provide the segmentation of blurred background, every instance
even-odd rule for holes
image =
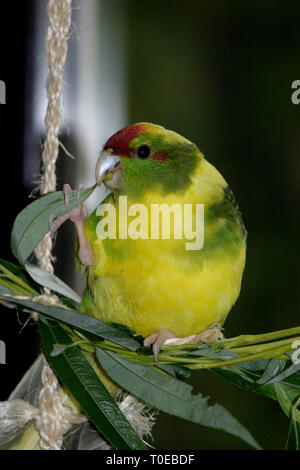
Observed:
[[[298,1],[220,0],[153,0],[149,2],[134,0],[73,0],[73,22],[64,77],[63,113],[64,121],[60,140],[74,157],[74,161],[61,150],[57,166],[58,190],[66,181],[74,186],[93,183],[95,162],[102,145],[113,132],[130,123],[145,121],[157,123],[176,131],[193,141],[226,178],[237,197],[248,233],[248,254],[241,295],[225,323],[226,337],[247,333],[260,333],[299,325],[300,299],[299,251],[300,165],[300,138],[299,125],[300,107],[291,102],[292,82],[300,78],[299,58],[300,42],[300,7]],[[46,0],[24,0],[16,5],[1,5],[1,32],[0,79],[6,83],[6,105],[1,105],[1,257],[15,262],[10,252],[10,232],[16,214],[30,202],[28,198],[40,171],[41,144],[44,138],[44,117],[46,108],[45,85],[47,66],[44,56],[44,39],[47,29]],[[189,379],[197,391],[208,395],[231,411],[246,426],[265,449],[283,449],[289,424],[278,404],[271,400],[236,388],[210,372],[197,372]],[[0,339],[6,343],[6,365],[0,365],[0,400],[5,400],[39,352],[39,338],[33,321],[26,324],[27,316],[1,308]],[[161,413],[154,429],[154,446],[159,449],[246,449],[247,445],[234,438]],[[55,244],[56,273],[81,293],[85,281],[75,273],[73,244],[76,235],[70,223],[60,231]]]

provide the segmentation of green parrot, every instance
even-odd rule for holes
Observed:
[[[222,175],[206,160],[196,145],[174,132],[149,123],[140,123],[125,127],[112,136],[105,144],[96,164],[96,180],[98,184],[104,183],[112,192],[88,218],[83,204],[50,222],[53,233],[69,218],[75,223],[79,240],[78,258],[87,271],[87,283],[81,303],[81,312],[104,321],[126,325],[145,338],[144,345],[153,348],[154,359],[159,361],[159,351],[162,345],[215,341],[222,337],[221,328],[240,291],[246,253],[246,232],[233,195]],[[40,436],[32,423],[10,449],[39,449]],[[85,351],[87,358],[106,387],[115,398],[120,387],[112,381],[97,363],[93,354]],[[65,387],[60,387],[59,393],[64,403],[76,413],[82,412],[80,406]],[[164,237],[163,216],[152,218],[153,209],[165,209],[170,221],[174,222],[168,233]],[[65,185],[64,190],[67,202],[70,187]],[[197,241],[197,222],[199,218],[198,228],[202,235]],[[203,209],[197,214],[197,207]]]
[[[214,341],[222,337],[221,328],[240,291],[246,252],[246,232],[234,196],[223,177],[204,157],[195,144],[174,132],[150,123],[140,123],[125,127],[113,135],[106,143],[96,164],[96,182],[103,183],[112,191],[107,198],[83,223],[84,211],[79,207],[75,216],[71,210],[71,217],[76,223],[79,240],[79,257],[82,263],[87,266],[87,284],[82,300],[81,311],[106,322],[112,322],[126,325],[145,338],[144,345],[152,347],[156,361],[162,344],[181,344],[185,342]],[[178,216],[178,212],[200,206],[204,208],[201,227],[203,234],[203,240],[196,249],[190,242],[191,249],[187,249],[187,238],[196,233],[191,226],[197,224],[197,216],[190,211],[190,227],[182,237],[178,236],[183,223]],[[152,224],[153,207],[157,209],[168,208],[167,215],[173,216],[174,222],[167,238],[162,236],[164,228],[158,217]],[[143,208],[144,217],[132,218],[138,213],[137,208]],[[124,199],[129,216],[124,217]],[[135,228],[128,237],[132,223]]]

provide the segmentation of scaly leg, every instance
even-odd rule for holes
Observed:
[[[145,338],[143,343],[145,347],[149,347],[152,345],[154,359],[157,363],[158,359],[158,354],[160,350],[161,346],[166,345],[170,346],[171,345],[194,344],[200,342],[200,341],[208,343],[214,342],[223,338],[223,335],[219,324],[213,324],[213,325],[199,334],[195,335],[191,335],[187,337],[181,338],[176,337],[173,333],[167,330],[160,330],[152,334]]]
[[[74,223],[77,232],[79,244],[79,258],[81,263],[86,266],[91,266],[94,262],[94,257],[93,252],[85,234],[83,222],[87,216],[86,210],[83,204],[80,204],[72,209],[66,213],[58,217],[53,221],[51,216],[49,223],[51,232],[55,233],[64,222],[69,219]],[[67,184],[63,185],[63,190],[65,198],[65,203],[67,207],[69,203],[69,194],[71,190],[70,186]],[[78,193],[78,195],[80,191],[80,187]]]

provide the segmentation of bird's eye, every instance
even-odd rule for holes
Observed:
[[[137,153],[138,158],[145,159],[149,157],[151,152],[151,151],[148,145],[143,145],[139,147],[138,146]]]

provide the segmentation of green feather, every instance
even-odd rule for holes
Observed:
[[[134,199],[141,197],[143,193],[149,189],[161,189],[164,194],[182,191],[189,187],[191,183],[191,177],[202,155],[194,144],[186,140],[182,142],[170,141],[167,134],[159,135],[143,134],[132,141],[130,147],[135,149],[142,145],[149,145],[154,153],[157,151],[165,153],[168,158],[164,161],[159,161],[152,158],[145,160],[141,160],[137,158],[122,158],[122,171],[123,175],[121,189],[121,193],[125,194]]]

